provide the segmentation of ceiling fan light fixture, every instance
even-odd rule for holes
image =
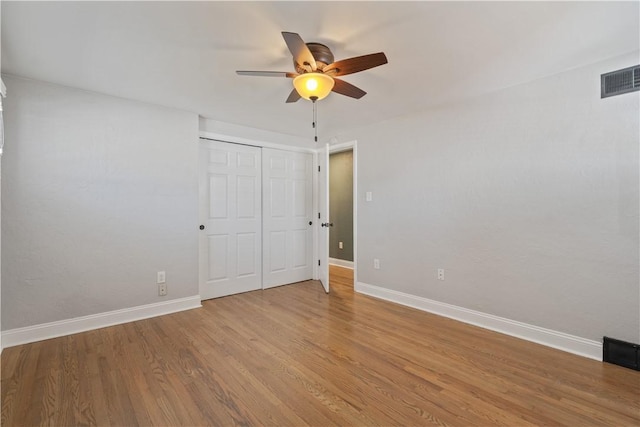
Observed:
[[[320,100],[326,97],[330,93],[334,86],[335,82],[330,76],[316,72],[309,73],[306,73],[299,75],[293,79],[293,85],[300,96],[305,99],[309,100],[313,98]]]

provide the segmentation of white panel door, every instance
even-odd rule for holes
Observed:
[[[263,288],[267,288],[312,279],[313,270],[312,223],[313,219],[312,206],[312,154],[302,153],[262,148],[263,162]]]
[[[202,300],[259,289],[262,283],[261,255],[261,152],[260,148],[215,141],[201,141],[200,146],[200,291]]]
[[[324,149],[318,151],[319,176],[318,183],[318,190],[319,194],[318,201],[319,205],[318,234],[318,252],[319,256],[318,277],[327,293],[329,292],[329,266],[328,262],[329,254],[329,227],[331,223],[329,216],[329,146],[327,143]]]

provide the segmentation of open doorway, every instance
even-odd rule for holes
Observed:
[[[355,220],[355,168],[354,146],[349,144],[345,147],[331,147],[329,155],[329,217],[333,225],[329,230],[329,281],[331,285],[346,286],[353,288],[356,255]]]

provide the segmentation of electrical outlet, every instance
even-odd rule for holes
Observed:
[[[339,249],[343,249],[343,242],[339,242]]]
[[[167,285],[164,283],[160,284],[158,284],[158,295],[161,296],[166,296],[167,294]]]
[[[437,271],[437,276],[438,280],[444,281],[445,279],[445,275],[444,277],[445,271],[445,270],[441,268],[440,267]]]
[[[380,260],[378,259],[374,259],[373,261],[374,269],[380,269]]]
[[[161,284],[166,282],[166,275],[165,271],[158,271],[157,274],[157,284]]]

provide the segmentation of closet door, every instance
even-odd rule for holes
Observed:
[[[310,279],[313,273],[312,255],[312,230],[314,218],[312,212],[312,154],[262,148],[263,162],[263,289]]]
[[[214,141],[201,140],[200,147],[200,280],[200,293],[202,299],[206,299],[259,289],[262,285],[261,252],[262,247],[261,234],[261,148]]]

